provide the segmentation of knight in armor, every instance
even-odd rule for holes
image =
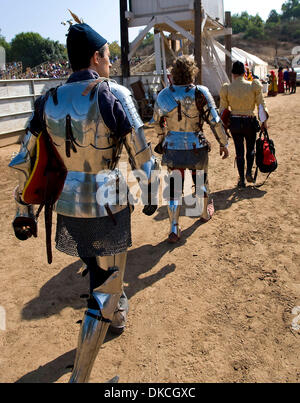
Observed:
[[[185,170],[189,169],[192,174],[193,181],[195,185],[195,197],[201,221],[206,222],[211,219],[214,212],[213,202],[209,198],[208,175],[208,154],[210,150],[210,145],[203,133],[203,124],[207,122],[220,146],[220,154],[224,159],[228,157],[228,140],[222,123],[217,111],[213,97],[207,87],[193,84],[198,70],[194,61],[186,56],[182,56],[175,60],[172,71],[173,84],[160,92],[155,103],[153,122],[160,140],[154,150],[162,155],[162,165],[167,166],[170,177],[169,195],[167,195],[168,211],[170,222],[169,243],[177,243],[180,238],[179,216],[182,203],[182,191],[184,183]],[[175,179],[174,174],[181,177],[181,182]]]
[[[67,174],[63,188],[55,207],[57,213],[56,248],[69,255],[80,257],[84,263],[90,279],[90,292],[81,326],[75,361],[70,382],[88,382],[93,365],[108,329],[119,334],[125,329],[128,310],[128,301],[123,289],[123,280],[126,264],[127,250],[131,245],[131,226],[130,221],[131,209],[129,205],[127,191],[120,191],[125,178],[117,165],[124,145],[127,151],[131,168],[142,173],[139,184],[148,191],[151,187],[152,174],[157,168],[157,163],[145,138],[142,121],[137,113],[130,90],[109,79],[110,61],[109,47],[105,39],[85,23],[79,23],[70,26],[67,38],[67,47],[69,59],[73,72],[66,83],[38,98],[35,104],[35,110],[22,143],[20,152],[9,165],[20,172],[20,180],[15,195],[17,206],[17,219],[13,224],[16,235],[23,240],[35,234],[33,206],[26,204],[22,198],[23,191],[30,176],[34,160],[37,156],[37,137],[44,126],[67,169]],[[150,202],[145,203],[143,211],[146,215],[152,215],[156,209]]]

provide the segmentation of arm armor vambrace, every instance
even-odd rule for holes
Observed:
[[[154,156],[153,156],[150,143],[147,143],[143,129],[144,125],[136,109],[131,92],[127,88],[117,84],[113,81],[109,81],[110,90],[116,98],[120,101],[128,119],[132,127],[132,132],[127,134],[124,138],[124,143],[129,156],[129,161],[133,170],[141,170],[146,176],[148,182],[150,182],[152,171],[158,168],[158,165]]]
[[[19,186],[15,187],[14,196],[16,204],[16,211],[15,220],[20,217],[33,218],[35,217],[33,207],[32,205],[24,203],[21,199],[21,194],[19,191]]]
[[[33,207],[23,202],[22,195],[25,185],[29,178],[31,173],[32,167],[32,160],[35,156],[36,148],[36,137],[32,133],[28,131],[24,137],[21,143],[21,147],[19,153],[10,161],[9,167],[17,170],[19,175],[19,183],[14,192],[14,196],[16,203],[16,212],[15,221],[20,217],[33,218],[34,216]]]
[[[206,98],[207,104],[205,107],[206,110],[209,110],[208,123],[216,139],[222,147],[228,145],[228,140],[221,119],[219,115],[216,107],[215,102],[210,92],[207,87],[201,86],[197,86],[198,88]]]
[[[227,136],[224,129],[222,122],[221,121],[219,122],[213,126],[214,125],[210,124],[210,127],[215,137],[219,143],[221,147],[224,147],[228,145],[228,141]]]
[[[21,196],[25,186],[31,174],[33,164],[32,161],[35,157],[36,149],[36,143],[37,137],[33,135],[29,130],[24,137],[22,141],[20,150],[18,154],[12,159],[8,166],[18,171],[19,177],[19,183],[18,190],[19,196],[16,200],[22,201]]]

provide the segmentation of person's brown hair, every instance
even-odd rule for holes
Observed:
[[[173,66],[171,73],[172,75],[174,85],[182,85],[189,84],[193,83],[197,74],[199,70],[194,61],[191,57],[185,56],[181,56],[174,61]]]

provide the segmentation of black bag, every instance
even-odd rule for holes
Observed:
[[[263,173],[268,173],[268,175],[263,185],[273,171],[274,172],[277,168],[278,164],[275,154],[275,146],[273,140],[269,138],[268,132],[265,128],[263,132],[262,129],[257,140],[256,141],[256,170],[254,180],[256,181],[258,170]]]

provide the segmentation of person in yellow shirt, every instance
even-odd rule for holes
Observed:
[[[227,115],[230,110],[229,128],[235,145],[237,166],[239,175],[238,187],[245,188],[245,158],[244,139],[246,143],[246,181],[253,184],[252,168],[254,163],[255,149],[256,133],[261,129],[267,128],[268,112],[262,91],[262,86],[258,80],[246,81],[244,77],[245,71],[244,63],[238,61],[233,64],[232,71],[233,83],[225,83],[222,87],[220,93],[220,116]],[[255,108],[257,105],[260,124],[255,115]]]

